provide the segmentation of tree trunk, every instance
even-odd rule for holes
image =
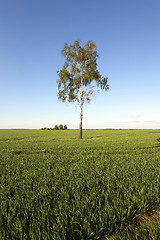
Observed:
[[[83,98],[82,85],[82,81],[81,79],[80,93],[80,116],[79,131],[79,139],[82,139],[82,126],[83,112]]]
[[[79,130],[79,139],[82,139],[82,125],[83,111],[83,106],[81,102],[80,107],[80,117]]]

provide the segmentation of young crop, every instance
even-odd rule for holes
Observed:
[[[48,131],[26,130],[0,130],[0,229],[0,239],[4,240],[21,239],[25,240],[46,239],[61,240],[99,239],[105,236],[110,236],[128,224],[136,217],[151,209],[160,203],[160,174],[159,145],[156,140],[160,136],[160,131],[142,130],[123,130],[119,131],[109,130],[88,130],[84,132],[84,139],[82,142],[77,140],[77,131]]]

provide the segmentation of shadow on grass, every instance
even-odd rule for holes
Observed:
[[[92,136],[94,137],[83,138],[83,140],[97,140],[103,137],[101,136]]]

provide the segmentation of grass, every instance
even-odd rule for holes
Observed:
[[[159,154],[160,146],[157,140],[160,136],[160,130],[90,130],[84,131],[84,138],[82,141],[77,139],[78,131],[74,130],[64,131],[17,130],[0,130],[0,239],[5,240],[15,239],[20,240],[52,239],[57,240],[101,239],[105,236],[113,236],[118,239],[115,233],[128,226],[135,219],[160,204],[160,163]],[[159,218],[144,225],[144,223],[137,228],[127,230],[123,235],[119,234],[119,239],[150,239],[142,237],[151,236],[159,237]]]

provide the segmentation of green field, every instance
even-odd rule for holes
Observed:
[[[78,140],[78,130],[56,131],[26,130],[0,130],[0,239],[5,240],[32,240],[49,239],[58,240],[62,239],[71,240],[103,239],[104,236],[111,236],[120,229],[129,224],[133,219],[160,204],[160,145],[157,140],[160,136],[160,130],[87,130],[83,132],[84,140]],[[143,233],[143,231],[137,230],[136,234],[142,234],[147,237],[148,232]],[[138,238],[132,233],[133,239],[149,239],[149,237],[143,238]],[[131,236],[125,239],[132,239]],[[157,234],[157,227],[155,233]]]

